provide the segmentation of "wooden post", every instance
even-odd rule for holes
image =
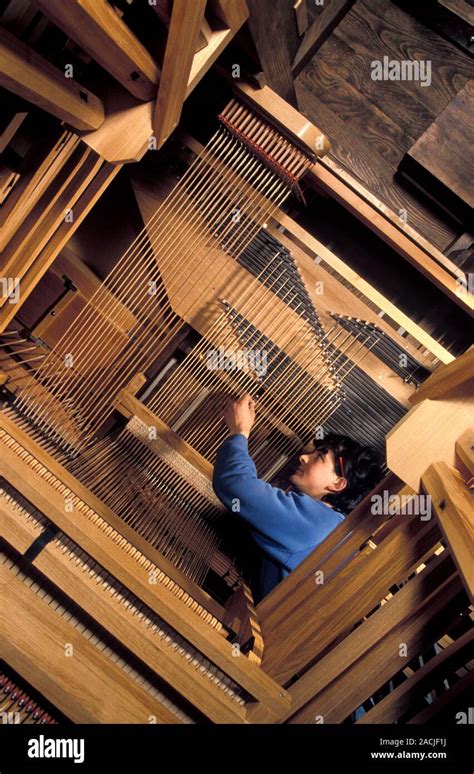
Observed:
[[[469,350],[464,353],[448,364],[440,366],[421,386],[410,398],[410,403],[417,404],[426,399],[434,400],[447,397],[460,390],[466,395],[472,393],[472,389],[474,382],[474,346],[471,346]]]
[[[297,107],[297,101],[290,61],[288,48],[281,11],[274,0],[253,0],[249,5],[250,14],[249,19],[249,27],[268,85],[284,99],[292,105]]]
[[[167,42],[163,67],[154,114],[153,123],[154,133],[157,139],[157,146],[160,147],[178,124],[187,89],[188,82],[206,6],[206,0],[194,0],[192,4],[185,0],[174,0],[173,8]]]

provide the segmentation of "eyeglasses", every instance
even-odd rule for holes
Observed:
[[[342,474],[342,477],[346,477],[345,476],[343,461],[342,456],[339,456],[339,462]]]

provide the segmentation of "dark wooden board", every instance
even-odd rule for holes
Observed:
[[[469,80],[430,126],[407,152],[403,167],[409,170],[408,174],[422,187],[442,201],[451,209],[465,213],[465,217],[471,216],[474,205],[474,158],[472,152],[472,141],[474,122],[474,80]]]

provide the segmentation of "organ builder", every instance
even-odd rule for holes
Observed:
[[[256,467],[248,452],[248,438],[255,419],[255,401],[247,394],[231,403],[226,409],[224,417],[230,434],[219,448],[214,466],[213,487],[216,494],[227,509],[241,517],[247,524],[254,543],[258,546],[260,559],[259,579],[254,590],[255,603],[259,601],[312,552],[378,482],[383,474],[375,451],[346,436],[328,433],[323,441],[314,441],[315,451],[299,454],[299,466],[290,478],[291,486],[285,491],[258,478]]]

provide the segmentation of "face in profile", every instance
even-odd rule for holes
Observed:
[[[290,477],[290,481],[297,490],[312,497],[319,498],[329,493],[341,491],[347,484],[346,479],[337,472],[338,465],[333,451],[326,447],[322,446],[311,451],[306,451],[298,456],[298,465],[295,471]]]

